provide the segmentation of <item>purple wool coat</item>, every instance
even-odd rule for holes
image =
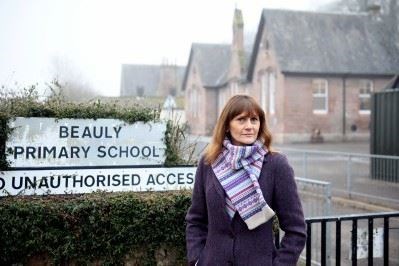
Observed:
[[[217,179],[210,165],[205,164],[202,158],[197,169],[191,205],[186,216],[187,225],[186,230],[187,260],[190,265],[222,266],[226,265],[249,266],[261,266],[296,265],[300,254],[306,243],[306,226],[300,200],[298,194],[293,171],[284,155],[277,153],[268,153],[265,157],[259,179],[259,183],[265,199],[268,204],[277,214],[281,228],[285,233],[282,239],[280,248],[276,249],[273,241],[272,228],[272,219],[252,230],[248,229],[246,224],[237,213],[231,220],[225,209],[225,191]]]

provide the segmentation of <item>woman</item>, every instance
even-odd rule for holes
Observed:
[[[197,169],[191,204],[186,217],[187,225],[186,232],[187,258],[190,265],[239,265],[259,266],[276,265],[296,265],[300,254],[304,247],[306,239],[306,227],[300,201],[297,192],[293,171],[284,156],[271,150],[271,135],[267,128],[264,112],[252,97],[244,95],[236,95],[229,100],[223,110],[217,122],[212,140],[199,164]],[[272,229],[272,218],[275,213],[278,217],[280,227],[285,233],[279,249],[274,248]]]

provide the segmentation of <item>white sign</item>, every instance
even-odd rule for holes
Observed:
[[[66,166],[131,165],[159,165],[165,162],[165,145],[163,141],[166,129],[165,123],[147,123],[139,122],[128,124],[120,120],[110,119],[65,119],[43,118],[19,118],[11,122],[10,126],[14,129],[6,144],[7,158],[10,162],[10,167],[43,167]]]
[[[357,233],[357,259],[363,259],[368,258],[368,229],[364,228],[358,228]],[[373,257],[376,258],[382,258],[383,254],[383,228],[374,228],[373,231]]]
[[[88,193],[100,190],[109,192],[130,191],[162,191],[169,190],[190,189],[193,187],[196,167],[148,167],[146,168],[130,168],[96,169],[67,169],[45,170],[15,170],[0,172],[0,196],[15,195],[36,195],[59,194]]]

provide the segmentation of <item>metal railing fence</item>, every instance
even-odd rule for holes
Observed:
[[[299,196],[301,200],[305,217],[307,218],[324,216],[328,216],[332,214],[331,189],[331,184],[328,182],[305,178],[299,177],[295,177],[296,182],[298,189]],[[312,245],[313,253],[315,254],[314,259],[320,261],[320,256],[318,252],[317,252],[320,248],[321,239],[319,235],[312,238]],[[329,258],[331,252],[329,247],[330,237],[329,228],[327,228],[327,232],[326,236],[328,240],[327,243],[327,255]],[[280,231],[280,235],[284,235],[284,231]],[[319,225],[315,225],[316,227],[320,227]]]
[[[292,149],[283,147],[282,151],[287,157],[297,176],[325,181],[331,183],[331,188],[334,195],[360,199],[373,203],[380,203],[392,206],[398,206],[399,202],[399,156],[388,156],[350,153]]]
[[[295,177],[296,182],[298,189],[299,195],[301,199],[305,217],[327,216],[331,214],[331,186],[330,182],[327,182],[318,180],[299,177]]]
[[[388,212],[386,213],[377,213],[359,214],[306,218],[307,228],[307,237],[306,246],[301,255],[301,260],[306,266],[317,265],[325,266],[328,265],[350,265],[354,266],[361,265],[399,265],[399,233],[399,212]],[[283,234],[276,234],[275,247],[280,248],[280,241]],[[316,238],[317,240],[318,246],[314,245]]]
[[[318,264],[323,266],[335,262],[335,265],[350,265],[354,266],[358,265],[399,265],[399,258],[397,255],[399,251],[399,219],[394,218],[399,216],[399,212],[386,212],[388,213],[365,214],[361,214],[337,216],[308,218],[306,219],[308,236],[305,250],[306,256],[306,265]],[[335,224],[334,229],[335,247],[335,255],[333,259],[328,257],[328,246],[329,242],[328,237],[329,233],[327,229],[329,224]],[[314,233],[319,233],[321,240],[319,252],[321,258],[319,263],[315,263],[314,256],[314,250],[312,246],[312,240]],[[314,230],[314,226],[318,224],[322,225],[320,231]],[[362,227],[361,221],[365,222]],[[382,245],[382,249],[378,247]]]

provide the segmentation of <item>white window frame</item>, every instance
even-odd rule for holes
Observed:
[[[193,118],[197,118],[199,114],[199,110],[198,112],[199,106],[199,92],[197,86],[193,86],[192,89],[190,97],[191,96],[190,102],[191,108],[190,108],[192,115]]]
[[[199,114],[198,110],[199,108],[199,92],[197,87],[196,86],[194,93],[195,91],[194,96],[194,117],[197,118]]]
[[[312,82],[312,99],[314,102],[315,98],[324,98],[324,108],[322,109],[314,109],[313,103],[312,101],[312,106],[313,114],[327,114],[328,112],[328,81],[325,79],[314,79]],[[316,88],[319,90],[324,90],[324,93],[318,91],[316,94],[314,91],[315,87]]]
[[[261,76],[261,97],[260,95],[262,109],[268,114],[272,114],[271,115],[275,114],[275,105],[276,83],[276,77],[274,72],[270,71],[267,72]]]
[[[261,106],[264,111],[267,112],[266,108],[266,103],[268,102],[267,97],[267,79],[267,75],[265,74],[264,73],[261,77],[261,90],[260,92]]]
[[[271,114],[275,114],[275,103],[276,85],[276,78],[275,73],[271,72],[269,72],[269,113]]]
[[[230,83],[230,95],[233,96],[240,93],[238,85],[238,82],[234,81]]]
[[[360,104],[362,99],[366,99],[368,98],[370,102],[371,100],[371,93],[373,92],[374,88],[374,84],[372,80],[364,79],[362,80],[360,80],[359,97],[359,115],[360,114],[370,115],[371,111],[370,109],[366,110],[367,109],[360,109],[361,108]],[[370,92],[368,93],[366,93],[362,92],[362,89],[366,90],[369,88],[370,88]]]
[[[244,84],[243,91],[242,93],[246,95],[249,95],[249,90],[248,86],[245,86]]]
[[[188,103],[187,108],[189,113],[192,114],[193,110],[193,86],[191,86],[191,88],[188,92]]]
[[[219,104],[218,109],[219,107],[218,114],[220,115],[227,101],[226,98],[226,89],[222,88],[220,90],[219,88],[218,98],[218,102]]]

